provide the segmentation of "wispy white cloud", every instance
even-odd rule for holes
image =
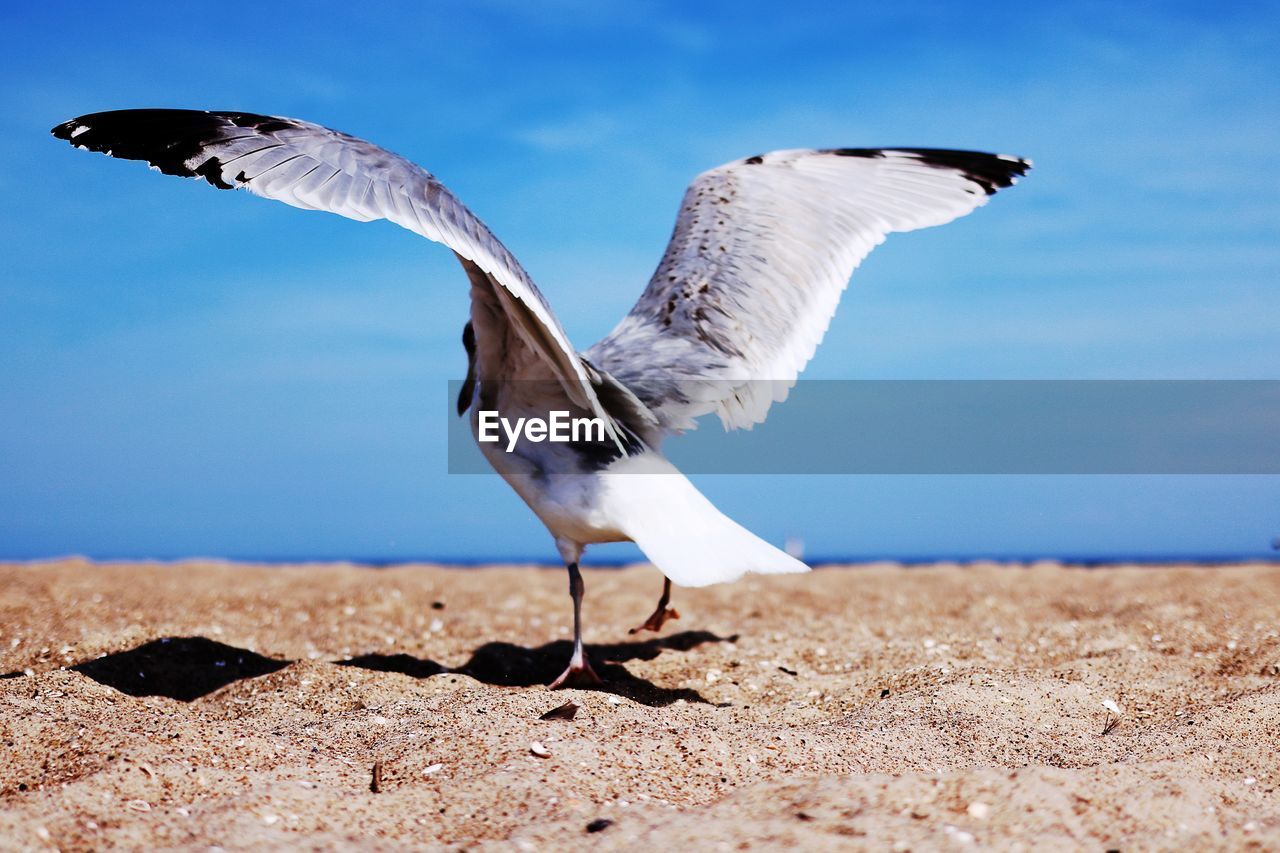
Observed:
[[[520,141],[537,148],[548,151],[595,150],[610,146],[616,139],[623,124],[616,118],[604,113],[589,113],[569,117],[558,121],[544,121],[515,131],[513,135]]]

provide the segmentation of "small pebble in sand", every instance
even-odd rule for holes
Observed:
[[[147,812],[151,810],[151,806],[146,800],[136,799],[125,802],[126,807],[132,810],[142,812]]]
[[[433,619],[429,625],[429,631],[433,633],[437,633],[443,630],[444,624],[442,620],[438,619]]]
[[[542,758],[549,758],[551,755],[550,751],[539,741],[533,741],[530,745],[529,750],[532,755]]]
[[[376,725],[383,726],[388,725],[389,721],[386,717],[379,715],[373,717],[372,722]]]
[[[973,802],[968,806],[967,813],[976,820],[985,820],[990,814],[991,808],[988,804],[981,802]]]
[[[722,676],[722,672],[717,669],[709,669],[704,677],[709,684],[718,682]]]
[[[267,825],[273,825],[280,820],[279,816],[272,814],[264,814],[262,818],[263,823]]]
[[[431,775],[443,769],[443,764],[437,763],[429,766],[423,769],[422,775]]]

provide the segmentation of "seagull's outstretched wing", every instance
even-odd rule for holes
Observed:
[[[737,161],[699,175],[686,192],[671,241],[657,270],[640,299],[619,325],[585,354],[594,365],[608,371],[644,401],[667,430],[691,429],[695,417],[716,411],[728,429],[763,422],[770,404],[783,398],[820,343],[851,274],[864,257],[890,233],[946,223],[973,210],[1030,168],[1028,160],[976,152],[927,149],[782,150]]]
[[[530,347],[544,358],[573,401],[613,425],[593,391],[587,370],[540,292],[519,263],[483,223],[426,170],[401,157],[361,139],[301,120],[244,113],[162,109],[141,109],[93,113],[53,127],[52,134],[76,146],[118,158],[143,160],[165,174],[202,178],[218,189],[241,189],[300,208],[324,210],[360,221],[386,219],[446,246],[484,272],[508,294],[508,320]]]

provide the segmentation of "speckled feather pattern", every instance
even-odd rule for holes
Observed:
[[[942,224],[970,212],[1029,169],[1028,161],[998,155],[930,149],[784,150],[736,161],[700,175],[686,192],[671,241],[658,268],[636,305],[614,331],[587,352],[592,361],[632,389],[669,429],[688,429],[698,416],[716,411],[727,428],[747,427],[764,420],[771,403],[783,399],[821,341],[854,268],[890,233]]]

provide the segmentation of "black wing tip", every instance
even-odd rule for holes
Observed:
[[[222,125],[230,124],[238,127],[255,129],[265,132],[297,127],[299,123],[295,120],[274,116],[240,111],[200,110],[180,108],[129,108],[88,113],[58,125],[51,131],[56,135],[65,128],[80,125],[129,123],[170,124],[186,125],[215,123]]]
[[[135,108],[129,109],[103,111],[85,114],[64,122],[54,127],[51,132],[57,139],[70,140],[76,137],[78,129],[81,133],[91,130],[117,130],[122,126],[160,123],[165,124],[179,123],[189,124],[203,117],[207,120],[212,117],[224,114],[196,110],[159,108]]]
[[[202,178],[218,189],[234,189],[235,185],[224,180],[219,160],[205,151],[205,147],[225,137],[231,128],[247,129],[265,134],[302,126],[292,120],[245,112],[155,108],[106,111],[87,114],[56,125],[51,131],[52,135],[77,147],[122,159],[143,160],[163,173],[183,177]]]
[[[927,165],[959,171],[967,178],[980,186],[988,196],[999,190],[1011,186],[1033,167],[1030,160],[1008,155],[966,150],[919,148],[887,148],[879,149],[857,148],[840,148],[827,151],[836,155],[879,159],[889,154],[906,154]]]

